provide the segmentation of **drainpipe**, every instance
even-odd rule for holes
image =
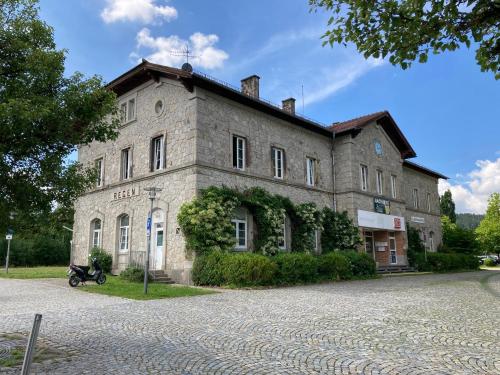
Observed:
[[[335,130],[332,129],[332,143],[331,147],[332,165],[332,174],[333,194],[333,209],[335,213],[337,211],[336,192],[336,188],[335,163],[334,147],[335,141],[335,137],[336,135]]]

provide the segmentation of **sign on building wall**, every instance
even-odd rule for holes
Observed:
[[[130,187],[132,188],[123,189],[119,191],[113,193],[112,201],[113,200],[114,201],[132,197],[141,195],[140,194],[140,188],[138,187]]]
[[[411,216],[411,222],[423,224],[425,223],[425,218],[421,217]]]
[[[375,212],[383,214],[390,214],[390,201],[380,198],[374,198],[374,208]]]
[[[404,217],[397,216],[377,213],[363,210],[358,210],[358,225],[361,227],[377,229],[381,229],[395,231],[405,231],[405,222]]]

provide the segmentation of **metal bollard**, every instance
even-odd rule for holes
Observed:
[[[29,374],[35,350],[36,344],[37,339],[42,318],[42,314],[35,314],[35,317],[32,329],[30,335],[23,362],[21,375],[27,375]]]

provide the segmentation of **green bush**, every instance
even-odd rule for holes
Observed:
[[[489,267],[493,267],[496,266],[495,261],[491,258],[486,258],[484,261],[484,265]]]
[[[478,258],[473,255],[465,254],[441,253],[427,253],[427,260],[426,262],[424,254],[418,254],[416,265],[419,271],[446,272],[450,271],[471,270],[475,270],[479,268],[479,263]]]
[[[352,270],[352,265],[349,259],[344,255],[340,253],[336,252],[333,252],[320,256],[318,260],[318,272],[321,278],[328,280],[347,280],[353,277]]]
[[[287,285],[313,282],[318,280],[319,276],[318,271],[318,261],[316,257],[310,254],[304,253],[283,253],[271,258],[278,265],[278,270],[276,280],[276,284],[287,284]]]
[[[237,286],[245,286],[268,285],[272,284],[275,279],[278,266],[267,257],[262,255],[250,253],[240,253],[238,254],[232,254],[229,256],[224,258],[222,264],[222,273],[226,284]]]
[[[370,256],[365,253],[362,253],[354,251],[351,251],[342,253],[350,260],[352,266],[352,270],[353,276],[360,277],[368,277],[376,275],[376,264],[374,260]]]
[[[121,278],[130,282],[143,282],[144,280],[144,269],[143,269],[136,267],[129,267],[120,273],[120,278]],[[148,280],[151,281],[152,279],[151,275],[148,275]]]
[[[111,272],[112,264],[112,255],[107,252],[106,250],[99,248],[96,247],[91,250],[89,258],[89,264],[92,265],[91,262],[91,258],[97,258],[97,261],[105,273],[109,273]]]
[[[10,266],[28,267],[41,266],[65,265],[69,264],[70,247],[69,243],[65,243],[59,239],[55,239],[49,236],[45,236],[37,235],[30,239],[15,237],[11,242],[9,261]],[[0,240],[0,262],[3,264],[5,260],[7,251],[7,240]]]
[[[222,266],[224,259],[230,256],[230,254],[218,251],[214,251],[204,255],[199,255],[195,258],[192,271],[192,275],[194,284],[197,285],[220,286],[225,284],[225,280],[222,271],[223,270]]]

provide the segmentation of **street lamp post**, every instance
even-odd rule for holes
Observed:
[[[163,189],[154,187],[146,188],[144,190],[149,192],[149,198],[151,203],[150,207],[150,211],[147,222],[147,249],[145,262],[144,281],[144,294],[147,294],[148,290],[148,285],[149,263],[152,243],[151,238],[152,217],[153,207],[154,201],[156,197],[156,193],[161,191]]]
[[[10,228],[9,227],[7,232],[8,232],[6,236],[7,242],[7,250],[5,268],[5,272],[8,273],[9,268],[10,248],[10,244],[13,237],[13,235],[14,231]],[[13,220],[16,215],[16,213],[12,211],[11,213],[10,211],[9,218],[11,220]]]

